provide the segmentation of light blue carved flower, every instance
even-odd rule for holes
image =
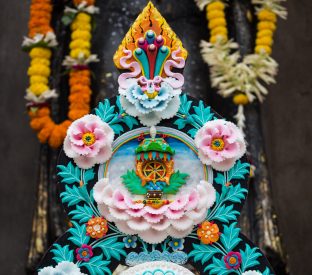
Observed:
[[[157,124],[163,119],[167,119],[173,117],[177,112],[179,108],[180,104],[180,100],[177,92],[167,83],[164,80],[160,85],[160,90],[158,91],[158,95],[154,98],[150,98],[145,94],[140,85],[135,83],[128,87],[121,95],[120,101],[123,108],[129,115],[140,118],[141,123],[147,126],[152,126]]]
[[[137,245],[136,240],[137,242],[137,237],[135,236],[126,236],[128,237],[124,237],[123,240],[124,243],[126,248],[136,248]]]
[[[65,261],[64,261],[53,267],[51,266],[41,269],[38,274],[41,275],[85,275],[85,273],[82,273],[77,265],[71,262]]]
[[[170,257],[170,261],[179,265],[182,265],[186,263],[188,259],[188,257],[186,253],[181,251],[179,251],[171,253]]]
[[[172,240],[170,241],[168,245],[174,250],[172,251],[183,250],[184,246],[184,239],[180,239],[172,238]]]

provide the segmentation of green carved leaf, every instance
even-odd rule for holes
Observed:
[[[86,169],[83,173],[83,175],[82,179],[84,184],[88,184],[89,181],[94,179],[95,174],[92,168],[87,170]]]
[[[63,178],[61,182],[64,183],[71,184],[75,183],[79,183],[81,179],[80,180],[81,171],[79,167],[73,165],[70,161],[67,165],[67,166],[62,165],[58,165],[57,167],[60,171],[58,173],[59,176]]]
[[[220,239],[223,245],[227,252],[228,252],[232,251],[240,242],[241,240],[242,239],[238,237],[240,232],[240,228],[236,228],[237,223],[233,223],[229,226],[224,225],[222,234],[221,235]]]
[[[240,203],[244,198],[245,200],[246,195],[248,192],[248,190],[244,188],[242,188],[240,184],[234,185],[236,186],[231,185],[227,187],[227,191],[225,195],[224,196],[224,200],[234,202]]]
[[[230,206],[221,205],[223,206],[220,206],[212,217],[209,218],[212,220],[218,220],[222,222],[227,223],[232,220],[236,220],[238,218],[235,216],[239,215],[239,212],[233,209],[235,207],[232,205],[228,205]]]
[[[218,249],[215,247],[210,245],[198,244],[193,244],[193,250],[189,253],[189,257],[194,257],[194,261],[196,262],[200,262],[199,261],[203,264],[204,264],[210,260],[216,253],[220,253],[219,249]]]
[[[122,256],[126,256],[127,253],[124,250],[124,243],[122,242],[118,242],[118,239],[116,238],[108,238],[110,239],[105,239],[102,241],[97,243],[93,246],[94,248],[97,247],[101,248],[107,260],[111,260],[109,259],[114,258],[118,260],[118,262],[121,258],[121,254]]]
[[[186,183],[186,179],[189,175],[184,173],[180,173],[180,171],[176,171],[176,172],[172,174],[170,178],[169,185],[167,185],[163,188],[163,192],[166,194],[175,194],[179,191],[180,187]]]
[[[60,194],[61,199],[63,203],[67,203],[68,206],[71,206],[77,204],[82,201],[89,202],[88,192],[85,186],[79,187],[74,186],[71,188],[70,186],[66,185],[65,187],[65,191]]]
[[[258,249],[257,247],[251,248],[249,244],[246,244],[245,250],[240,250],[240,253],[242,257],[242,263],[241,267],[242,271],[245,271],[250,268],[259,265],[259,261],[257,260],[261,255],[262,254],[257,251]]]
[[[81,206],[77,205],[75,209],[69,212],[69,215],[72,215],[72,219],[79,221],[79,223],[83,223],[88,221],[94,215],[93,211],[89,206],[85,205]]]
[[[249,174],[250,172],[250,164],[248,163],[243,163],[239,160],[238,160],[233,167],[229,170],[228,175],[228,181],[230,181],[233,179],[244,179],[246,174]]]
[[[214,114],[211,111],[211,107],[205,107],[202,100],[200,100],[198,106],[194,106],[193,108],[195,112],[196,113],[192,115],[193,119],[202,127],[205,123],[213,119]]]
[[[71,242],[80,247],[82,244],[86,244],[89,242],[90,238],[90,237],[86,235],[86,226],[85,224],[79,225],[77,222],[73,221],[72,220],[73,227],[71,227],[68,231],[71,235],[72,236],[68,238]]]
[[[227,269],[226,267],[223,259],[219,259],[215,257],[213,257],[213,262],[204,269],[204,271],[205,273],[208,269],[209,271],[210,272],[206,274],[215,275],[223,275],[230,274],[234,271],[230,269]]]
[[[104,261],[103,259],[103,255],[101,255],[97,256],[91,257],[89,261],[80,263],[80,266],[82,266],[86,267],[91,275],[108,274],[112,274],[109,268],[107,267],[110,263],[110,261]]]
[[[128,170],[126,174],[122,175],[121,177],[125,186],[126,186],[130,193],[138,195],[145,195],[147,191],[145,187],[143,186],[142,185],[141,179],[137,176],[134,170]]]
[[[67,261],[72,262],[74,259],[74,255],[73,250],[69,250],[69,245],[67,245],[63,247],[60,245],[56,243],[52,246],[55,248],[50,251],[54,254],[53,260],[55,260],[57,264],[58,263],[65,261]]]
[[[108,123],[112,122],[110,121],[118,115],[114,113],[115,107],[116,106],[111,106],[109,101],[110,100],[106,99],[104,101],[99,103],[98,108],[95,109],[95,111],[96,115],[100,117],[104,122]]]

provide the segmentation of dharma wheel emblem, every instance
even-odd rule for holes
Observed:
[[[151,127],[150,134],[150,138],[144,138],[135,150],[136,156],[136,160],[135,171],[128,171],[126,175],[122,176],[124,184],[127,186],[130,192],[136,195],[145,195],[144,203],[155,208],[158,208],[165,204],[170,203],[166,198],[167,195],[177,193],[179,189],[186,181],[187,174],[183,174],[178,171],[174,172],[174,163],[173,156],[175,152],[163,137],[156,137],[156,131],[155,127]]]

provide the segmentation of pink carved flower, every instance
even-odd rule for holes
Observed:
[[[81,247],[76,249],[76,257],[78,261],[81,261],[88,262],[93,255],[92,247],[88,245],[84,244],[83,243]]]
[[[169,236],[176,239],[181,239],[191,233],[195,225],[199,224],[205,219],[208,209],[214,204],[216,197],[216,192],[212,184],[202,180],[197,186],[185,191],[183,194],[178,194],[174,197],[166,204],[157,209],[147,206],[143,203],[144,197],[139,197],[133,198],[129,192],[124,188],[115,183],[109,183],[108,177],[100,180],[95,184],[93,194],[94,198],[97,203],[100,214],[109,221],[114,223],[120,231],[128,235],[132,235],[136,234],[146,242],[153,244],[160,243]]]
[[[223,259],[227,269],[237,269],[239,268],[242,261],[241,254],[238,252],[234,252],[232,251],[223,257]]]
[[[73,122],[69,128],[68,127],[67,135],[64,142],[64,151],[67,156],[74,159],[75,163],[81,168],[86,169],[90,168],[96,164],[103,163],[107,161],[111,157],[112,151],[112,144],[114,136],[114,132],[110,126],[95,115],[85,115],[85,116]]]
[[[207,165],[211,165],[215,169],[221,171],[225,171],[230,169],[234,165],[235,161],[242,157],[246,151],[246,147],[243,135],[240,129],[234,124],[230,122],[223,120],[219,119],[217,120],[209,121],[198,131],[195,137],[195,142],[196,146],[199,150],[199,157],[203,163]]]

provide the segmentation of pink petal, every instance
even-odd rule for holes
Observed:
[[[95,165],[95,163],[93,159],[86,156],[79,156],[75,158],[74,157],[74,161],[80,168],[84,169],[88,169]]]
[[[168,208],[167,212],[164,214],[170,219],[177,219],[181,218],[184,214],[184,209],[180,210],[173,210],[169,208]]]
[[[137,234],[137,231],[132,229],[128,226],[127,222],[123,221],[115,221],[115,224],[120,231],[128,235],[132,235]]]
[[[219,162],[212,162],[211,165],[215,170],[220,171],[227,171],[231,168],[232,168],[235,163],[236,159],[235,158],[232,158],[228,159],[223,160],[225,161]]]
[[[152,228],[158,231],[163,231],[167,229],[171,224],[170,222],[167,218],[163,218],[159,223],[155,224],[152,225]]]
[[[128,207],[125,202],[125,196],[120,192],[121,191],[117,189],[117,190],[114,191],[113,196],[113,206],[119,209],[120,209],[124,210],[129,208]]]
[[[147,213],[158,215],[156,214],[162,214],[166,212],[168,208],[168,205],[163,205],[163,206],[157,209],[153,208],[149,206],[146,206],[145,209]]]
[[[144,241],[151,244],[155,244],[159,243],[163,241],[167,238],[168,234],[166,231],[157,231],[152,229],[141,232],[140,231],[139,235]]]
[[[198,204],[199,199],[199,195],[197,191],[193,190],[195,191],[192,191],[188,198],[188,201],[186,206],[186,210],[188,210],[189,211],[194,209]]]
[[[190,234],[192,231],[194,226],[190,226],[188,229],[179,231],[179,230],[174,229],[176,228],[171,227],[167,229],[168,234],[174,238],[181,239],[179,238],[183,238]]]
[[[188,196],[186,195],[178,197],[174,200],[175,201],[169,204],[169,208],[173,210],[179,210],[184,209],[184,208],[188,202]]]
[[[155,214],[147,213],[143,216],[144,218],[147,222],[155,224],[160,222],[163,217],[163,215],[161,214]]]
[[[124,211],[126,210],[116,209],[118,208],[109,207],[109,211],[111,215],[113,218],[118,220],[125,221],[129,219],[131,217]]]
[[[136,203],[132,201],[132,199],[126,196],[125,198],[125,202],[130,209],[135,209],[133,210],[142,209],[145,205],[142,203]]]
[[[142,218],[132,218],[134,219],[130,219],[127,221],[127,225],[128,225],[130,229],[137,231],[144,231],[150,229],[151,225],[146,221]]]
[[[113,215],[112,217],[111,215],[108,208],[105,204],[98,204],[98,209],[101,215],[106,219],[111,222],[114,221]]]
[[[174,229],[175,229],[179,231],[183,231],[189,229],[189,228],[194,226],[193,219],[185,215],[179,219],[175,220],[172,220],[171,223]]]
[[[101,203],[103,203],[103,198],[106,194],[104,192],[105,188],[108,187],[108,179],[106,178],[102,179],[101,179],[94,185],[93,190],[93,196],[95,200],[98,204]],[[110,198],[112,195],[112,189],[108,188],[110,193]]]
[[[132,217],[142,217],[146,212],[144,208],[140,209],[127,209],[126,212],[128,214]]]
[[[78,156],[79,154],[72,149],[71,143],[69,137],[67,136],[64,141],[63,147],[64,151],[64,153],[65,153],[67,157],[72,158],[74,158]]]

